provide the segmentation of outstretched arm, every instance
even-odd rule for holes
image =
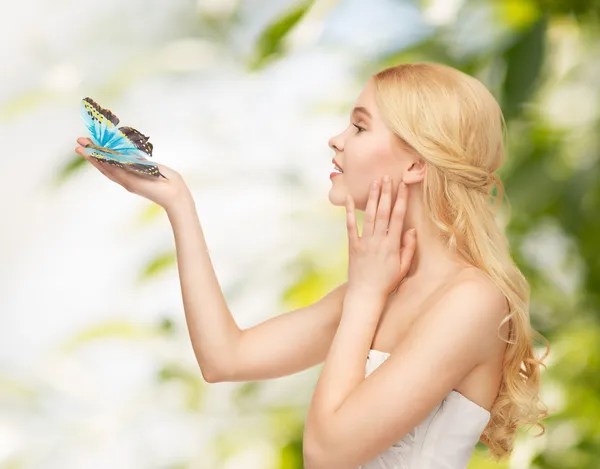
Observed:
[[[205,380],[209,382],[263,380],[292,374],[323,362],[339,323],[346,283],[341,284],[318,301],[305,307],[276,316],[245,330],[239,328],[228,308],[209,257],[206,244],[193,200],[190,195],[167,207],[167,213],[173,228],[177,253],[177,262],[187,325],[194,352]]]

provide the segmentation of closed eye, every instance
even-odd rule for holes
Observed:
[[[359,133],[363,131],[364,131],[366,130],[362,127],[355,124],[351,124],[358,129],[358,132],[356,133]]]

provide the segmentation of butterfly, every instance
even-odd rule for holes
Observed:
[[[82,101],[80,107],[81,116],[89,132],[92,143],[85,146],[84,151],[87,155],[102,163],[106,163],[147,176],[168,178],[159,171],[158,166],[146,158],[152,156],[153,144],[149,142],[149,138],[134,128],[124,126],[118,127],[119,118],[109,110],[103,108],[90,98],[86,97]]]

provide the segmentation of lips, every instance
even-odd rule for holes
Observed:
[[[343,173],[343,169],[341,167],[333,157],[332,162],[333,164],[336,170],[337,170],[341,173]]]

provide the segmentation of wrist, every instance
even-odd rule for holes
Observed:
[[[180,212],[184,211],[188,211],[191,209],[195,209],[195,203],[190,191],[186,186],[175,196],[170,199],[167,203],[163,204],[163,208],[169,217],[176,216]]]
[[[380,289],[376,289],[368,287],[357,286],[355,287],[348,287],[344,297],[344,305],[352,305],[357,306],[361,309],[370,308],[372,307],[380,313],[385,305],[388,296]]]
[[[346,296],[359,297],[366,297],[370,299],[376,299],[380,298],[384,299],[388,296],[384,289],[376,287],[365,285],[353,285],[349,284],[346,291]]]

